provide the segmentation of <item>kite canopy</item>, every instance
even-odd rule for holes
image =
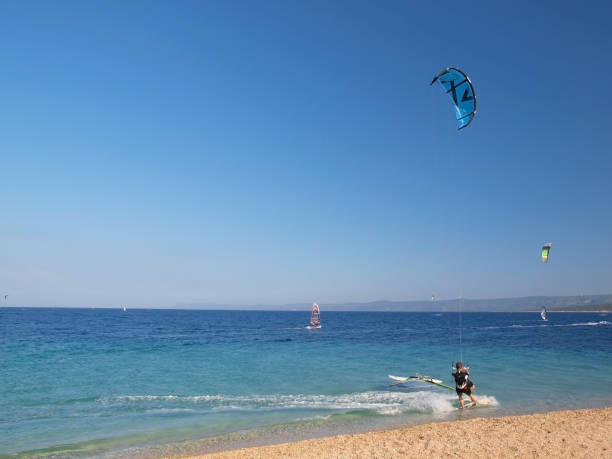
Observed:
[[[450,95],[453,102],[459,130],[468,126],[472,121],[476,112],[476,98],[473,86],[469,78],[464,72],[457,68],[453,67],[448,67],[437,75],[430,84],[433,85],[436,81],[440,83],[445,92]]]
[[[542,262],[545,263],[548,261],[549,255],[550,250],[552,246],[552,243],[547,243],[549,244],[545,244],[542,248],[541,256],[542,258]]]

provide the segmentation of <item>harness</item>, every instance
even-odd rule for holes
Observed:
[[[461,390],[465,389],[468,385],[469,381],[468,374],[462,371],[461,372],[457,372],[452,374],[455,380],[456,386],[456,388]]]

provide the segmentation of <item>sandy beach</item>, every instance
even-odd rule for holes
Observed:
[[[562,457],[612,458],[612,408],[552,412],[538,414],[435,423],[411,427],[318,439],[261,447],[249,448],[191,457],[214,458],[349,458],[362,457],[385,458],[420,457]]]

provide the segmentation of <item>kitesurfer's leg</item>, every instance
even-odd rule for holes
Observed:
[[[474,406],[477,405],[477,402],[472,393],[476,388],[476,387],[470,380],[468,386],[467,394],[470,398],[474,405]]]
[[[460,402],[461,409],[464,409],[464,402],[462,396],[462,394],[458,394],[459,404]]]

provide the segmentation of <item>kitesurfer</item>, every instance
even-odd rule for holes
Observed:
[[[456,388],[456,392],[458,396],[460,404],[462,409],[464,408],[464,402],[462,396],[464,394],[468,395],[475,406],[478,403],[472,394],[472,391],[476,388],[472,381],[469,378],[469,368],[463,366],[461,362],[456,362],[456,372],[451,374],[455,378]]]

